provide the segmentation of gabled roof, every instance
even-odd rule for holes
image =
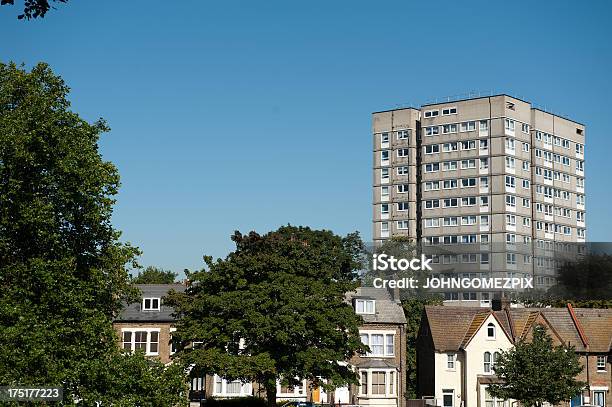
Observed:
[[[346,300],[352,303],[355,298],[375,299],[375,314],[359,314],[362,316],[365,323],[378,323],[401,324],[406,324],[406,319],[401,304],[400,304],[393,300],[388,290],[383,288],[365,287],[359,287],[354,291],[346,294]]]
[[[573,310],[573,316],[570,308],[511,308],[507,310],[497,311],[474,307],[426,306],[425,311],[434,346],[437,351],[455,351],[465,348],[471,339],[490,315],[494,316],[512,343],[521,340],[529,340],[534,326],[539,323],[545,325],[550,330],[550,334],[561,343],[574,346],[578,352],[590,351],[595,352],[610,352],[612,344],[612,309],[591,309],[577,308]]]
[[[174,312],[172,308],[164,305],[163,301],[161,301],[160,311],[142,311],[142,300],[135,303],[128,304],[116,318],[114,322],[174,322],[175,318],[170,315]],[[142,291],[142,298],[149,297],[158,298],[162,298],[167,295],[170,290],[181,291],[185,291],[185,286],[181,284],[139,284],[135,286]]]
[[[435,349],[439,351],[456,351],[465,347],[470,341],[491,314],[497,321],[507,337],[512,343],[513,339],[510,323],[504,311],[494,311],[485,308],[471,307],[435,306],[425,306],[425,313],[427,318]]]

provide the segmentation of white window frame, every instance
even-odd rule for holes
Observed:
[[[143,297],[142,304],[142,311],[160,311],[161,307],[161,298],[159,297]],[[157,307],[155,308],[152,306],[154,301],[155,299],[157,302]],[[148,302],[149,301],[151,306],[150,307],[146,307],[147,300]]]
[[[136,338],[136,332],[146,332],[145,356],[157,356],[159,355],[161,328],[151,328],[131,327],[128,328],[122,328],[121,333],[122,349],[126,349],[125,346],[125,340],[124,335],[127,331],[131,333],[130,342],[130,351],[135,351]],[[151,332],[157,333],[157,342],[151,342]],[[151,344],[157,343],[157,351],[151,351]]]
[[[361,298],[361,299],[357,298],[359,299],[355,299],[355,311],[357,314],[364,315],[372,315],[376,313],[376,301],[372,299],[365,299]],[[371,311],[368,310],[368,305],[371,304]],[[360,308],[360,304],[362,304],[361,311]]]

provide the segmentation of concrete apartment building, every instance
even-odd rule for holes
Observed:
[[[506,95],[496,95],[380,112],[373,113],[372,129],[374,145],[373,208],[373,240],[378,244],[394,236],[406,236],[427,246],[466,244],[474,245],[471,253],[443,255],[434,260],[442,264],[453,264],[454,272],[490,277],[532,275],[537,286],[545,286],[554,284],[555,256],[563,246],[567,250],[578,250],[562,243],[583,243],[586,237],[584,163],[585,125],[535,108],[528,102]],[[490,293],[452,293],[445,293],[447,300],[490,301]]]

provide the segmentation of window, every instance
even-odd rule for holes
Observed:
[[[507,256],[506,263],[509,265],[515,265],[516,263],[516,254],[514,253],[507,253],[506,258]]]
[[[375,300],[357,299],[355,301],[355,309],[357,314],[374,314],[375,312]]]
[[[387,133],[382,133],[381,136],[381,144],[388,143],[389,141],[389,134]]]
[[[450,108],[446,108],[442,110],[442,115],[446,115],[457,114],[457,109],[456,107],[452,107]]]
[[[397,156],[400,157],[408,157],[409,155],[409,149],[405,148],[401,149],[398,149],[397,152]]]
[[[509,119],[505,119],[505,129],[510,132],[514,132],[515,128],[515,124],[514,120]]]
[[[456,142],[453,142],[449,143],[444,143],[443,146],[443,150],[444,152],[448,152],[457,151],[458,149],[458,143]]]
[[[429,111],[425,111],[424,113],[424,117],[427,118],[435,117],[439,115],[439,111],[437,110],[431,110]]]
[[[427,136],[431,136],[438,135],[439,133],[439,126],[431,126],[425,128],[425,135]]]
[[[384,150],[382,151],[381,152],[381,161],[388,161],[389,159],[389,152],[388,150]],[[398,152],[399,154],[399,151]]]
[[[490,339],[495,339],[496,333],[496,328],[494,324],[493,323],[489,323],[487,326],[487,338]]]
[[[229,381],[215,374],[214,379],[215,383],[214,392],[215,395],[251,395],[251,383],[243,383],[239,380]],[[281,392],[294,393],[295,389],[289,386],[281,386]]]
[[[385,335],[385,355],[394,355],[394,335]]]
[[[479,130],[482,132],[486,132],[488,129],[488,122],[485,120],[481,120],[479,123]]]
[[[505,183],[506,187],[511,188],[515,188],[515,177],[511,176],[505,176]]]
[[[444,207],[458,207],[458,199],[456,198],[446,198],[448,199],[444,199]]]
[[[600,355],[597,357],[596,367],[597,365],[597,371],[606,371],[606,356]]]
[[[461,163],[461,169],[471,169],[476,168],[476,162],[474,159],[471,159],[467,160],[462,160]]]
[[[380,332],[360,332],[360,337],[363,344],[369,346],[370,351],[366,356],[385,357],[389,357],[394,356],[394,334],[392,333]]]
[[[387,186],[382,186],[381,189],[381,199],[388,198],[389,196],[389,187]]]
[[[122,337],[123,349],[133,351],[142,349],[146,355],[158,355],[159,351],[159,329],[124,329],[122,332]]]
[[[523,161],[522,163],[522,167],[523,171],[529,171],[530,167],[529,166],[529,162],[527,161]]]
[[[176,328],[170,328],[170,354],[173,354],[177,352],[179,343],[174,337],[173,339],[172,333],[176,331]]]
[[[596,406],[605,407],[605,391],[598,390],[593,392],[593,405]]]
[[[425,167],[425,172],[435,172],[439,171],[439,163],[432,163],[430,164],[426,164]]]
[[[381,204],[381,215],[385,215],[389,214],[389,204],[384,203],[386,204]]]
[[[409,138],[409,130],[406,130],[402,131],[398,131],[396,134],[398,135],[396,136],[398,140],[401,140]]]
[[[443,389],[443,407],[454,407],[454,390]]]
[[[408,209],[408,202],[399,202],[398,201],[397,206],[398,211],[407,211]]]
[[[515,149],[515,140],[510,138],[506,138],[505,145],[506,145],[506,149],[514,151]]]
[[[399,166],[401,167],[397,167],[396,173],[398,174],[396,175],[407,175],[409,171],[409,167],[407,166]]]
[[[523,179],[522,182],[522,187],[525,189],[529,189],[530,187],[530,181],[525,179]]]
[[[399,184],[401,185],[397,185],[397,192],[400,193],[407,193],[409,189],[409,185],[407,184]]]
[[[372,382],[371,386],[373,395],[382,395],[386,394],[386,373],[383,371],[375,371],[371,372]]]
[[[528,124],[524,123],[522,123],[521,128],[522,132],[525,133],[529,133],[530,127]]]
[[[156,298],[150,297],[152,298],[143,298],[142,310],[145,311],[159,311],[160,309],[160,298]]]
[[[475,130],[476,126],[476,122],[475,121],[472,121],[468,122],[464,122],[460,123],[460,131],[462,132],[471,131]]]
[[[480,158],[480,168],[481,170],[486,169],[488,169],[488,158]]]
[[[455,357],[456,357],[454,353],[451,353],[447,354],[447,369],[451,370],[455,370]]]
[[[435,144],[431,145],[426,145],[424,148],[425,154],[430,154],[439,153],[439,146],[438,144]]]
[[[360,389],[360,393],[363,395],[367,395],[368,393],[368,372],[366,371],[361,371]]]
[[[467,140],[465,141],[461,141],[461,149],[464,150],[468,150],[475,149],[476,147],[476,141],[474,140]]]
[[[443,171],[447,171],[456,170],[457,168],[457,161],[447,161],[442,163],[443,165]]]
[[[445,180],[443,181],[443,185],[444,189],[453,189],[457,188],[457,180],[455,179],[448,179],[450,180]]]
[[[387,168],[382,168],[381,171],[381,181],[384,182],[389,180],[389,169]]]
[[[397,221],[397,229],[400,230],[405,230],[409,229],[409,221],[407,220],[400,220],[402,221]]]
[[[506,168],[511,169],[515,169],[515,158],[513,157],[506,157]]]
[[[506,198],[506,205],[511,207],[515,207],[516,205],[516,197],[512,195],[506,195],[505,200]]]
[[[460,181],[462,181],[462,187],[472,187],[476,186],[476,178],[464,178]]]
[[[458,132],[457,131],[457,124],[448,124],[442,126],[443,130],[442,131],[443,134],[454,133]]]
[[[484,360],[483,369],[485,373],[490,373],[491,371],[492,364],[491,357],[491,353],[489,352],[485,352],[483,358],[484,356]]]

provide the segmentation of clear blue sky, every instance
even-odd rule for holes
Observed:
[[[33,64],[44,60],[71,85],[73,108],[89,121],[104,116],[113,130],[101,140],[103,156],[118,165],[123,181],[113,221],[126,239],[144,250],[141,263],[179,270],[202,267],[201,255],[225,256],[232,246],[229,236],[235,230],[264,232],[288,223],[329,229],[342,234],[358,229],[366,240],[371,237],[371,152],[370,113],[408,102],[419,103],[434,97],[489,90],[520,96],[587,125],[587,224],[589,241],[612,240],[611,192],[612,112],[612,30],[609,20],[612,8],[608,1],[359,1],[297,1],[277,0],[169,1],[71,0],[39,21],[17,21],[18,7],[0,6],[1,59]]]

